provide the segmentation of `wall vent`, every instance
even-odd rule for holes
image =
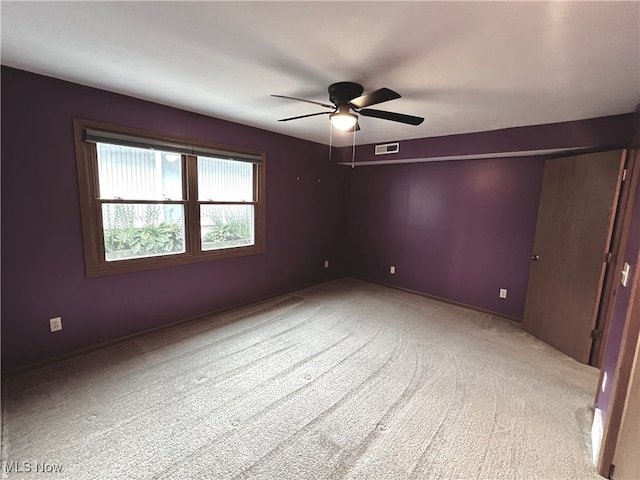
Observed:
[[[375,146],[375,155],[381,155],[385,154],[398,153],[399,151],[399,142],[395,142],[397,143],[382,144],[378,145]]]

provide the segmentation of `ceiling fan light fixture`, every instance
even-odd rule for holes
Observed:
[[[357,115],[343,111],[339,111],[330,115],[330,120],[333,126],[338,129],[344,131],[349,130],[354,127],[357,121]]]

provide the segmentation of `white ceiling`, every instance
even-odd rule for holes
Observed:
[[[81,2],[0,2],[2,64],[322,143],[329,142],[329,121],[327,115],[288,122],[276,122],[281,118],[325,110],[319,106],[270,97],[277,94],[328,102],[327,86],[336,81],[355,81],[363,84],[366,92],[386,86],[400,93],[403,98],[373,107],[427,118],[417,127],[361,116],[357,144],[364,144],[572,120],[632,112],[640,102],[640,2]],[[352,139],[350,134],[334,135],[333,144],[348,145]]]

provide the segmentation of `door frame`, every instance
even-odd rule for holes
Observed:
[[[637,454],[640,440],[638,426],[640,418],[640,336],[635,347],[635,353],[630,375],[629,385],[621,417],[620,429],[617,438],[613,459],[615,467],[614,476],[619,477],[621,472],[627,478],[640,477],[640,463],[636,463],[639,460]],[[640,317],[640,293],[635,296],[632,308],[636,311],[635,315]],[[637,464],[638,470],[633,470],[633,463]]]
[[[597,462],[597,472],[604,477],[610,477],[610,471],[615,454],[623,417],[635,350],[640,332],[640,251],[636,262],[631,295],[627,312],[623,334],[623,338],[618,357],[606,423],[604,430]],[[636,127],[636,133],[629,147],[636,149],[631,156],[636,160],[633,166],[636,185],[636,189],[630,190],[627,200],[625,217],[628,221],[627,230],[624,236],[625,244],[629,234],[629,229],[640,173],[640,105],[637,110]],[[609,331],[611,327],[611,317],[607,317],[606,330],[607,338],[602,343],[600,357],[604,357],[607,347]],[[598,383],[598,389],[602,383],[604,370],[600,366],[600,377]],[[613,292],[607,302],[615,303]],[[631,339],[635,330],[635,344]]]
[[[640,251],[635,262],[632,288],[629,304],[626,315],[621,346],[616,367],[609,408],[597,465],[597,472],[606,478],[610,478],[610,473],[615,453],[626,401],[631,374],[640,332]]]
[[[614,311],[615,301],[620,284],[618,273],[622,270],[624,262],[624,253],[626,248],[633,211],[633,205],[638,182],[640,178],[640,148],[633,151],[627,151],[627,157],[625,163],[626,177],[621,187],[613,234],[610,245],[611,259],[607,267],[604,280],[600,306],[594,330],[595,333],[588,364],[601,369],[610,331],[610,326]],[[603,375],[602,369],[599,375]]]

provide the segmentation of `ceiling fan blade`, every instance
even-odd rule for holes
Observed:
[[[331,114],[333,112],[317,112],[319,113],[315,113],[298,116],[281,119],[277,120],[282,122],[287,121],[299,119],[309,117],[321,115]]]
[[[293,100],[300,101],[313,104],[322,106],[328,108],[335,108],[335,106],[330,104],[323,103],[310,100],[302,99],[294,97],[279,95],[271,95],[272,97],[288,99]]]
[[[350,104],[357,108],[362,108],[377,104],[399,98],[401,98],[401,95],[394,91],[387,88],[382,88],[365,94],[361,96],[355,98],[350,101]]]
[[[420,125],[424,120],[424,118],[420,117],[397,113],[373,109],[364,109],[357,112],[364,116],[373,117],[397,122],[402,123],[413,125]]]

